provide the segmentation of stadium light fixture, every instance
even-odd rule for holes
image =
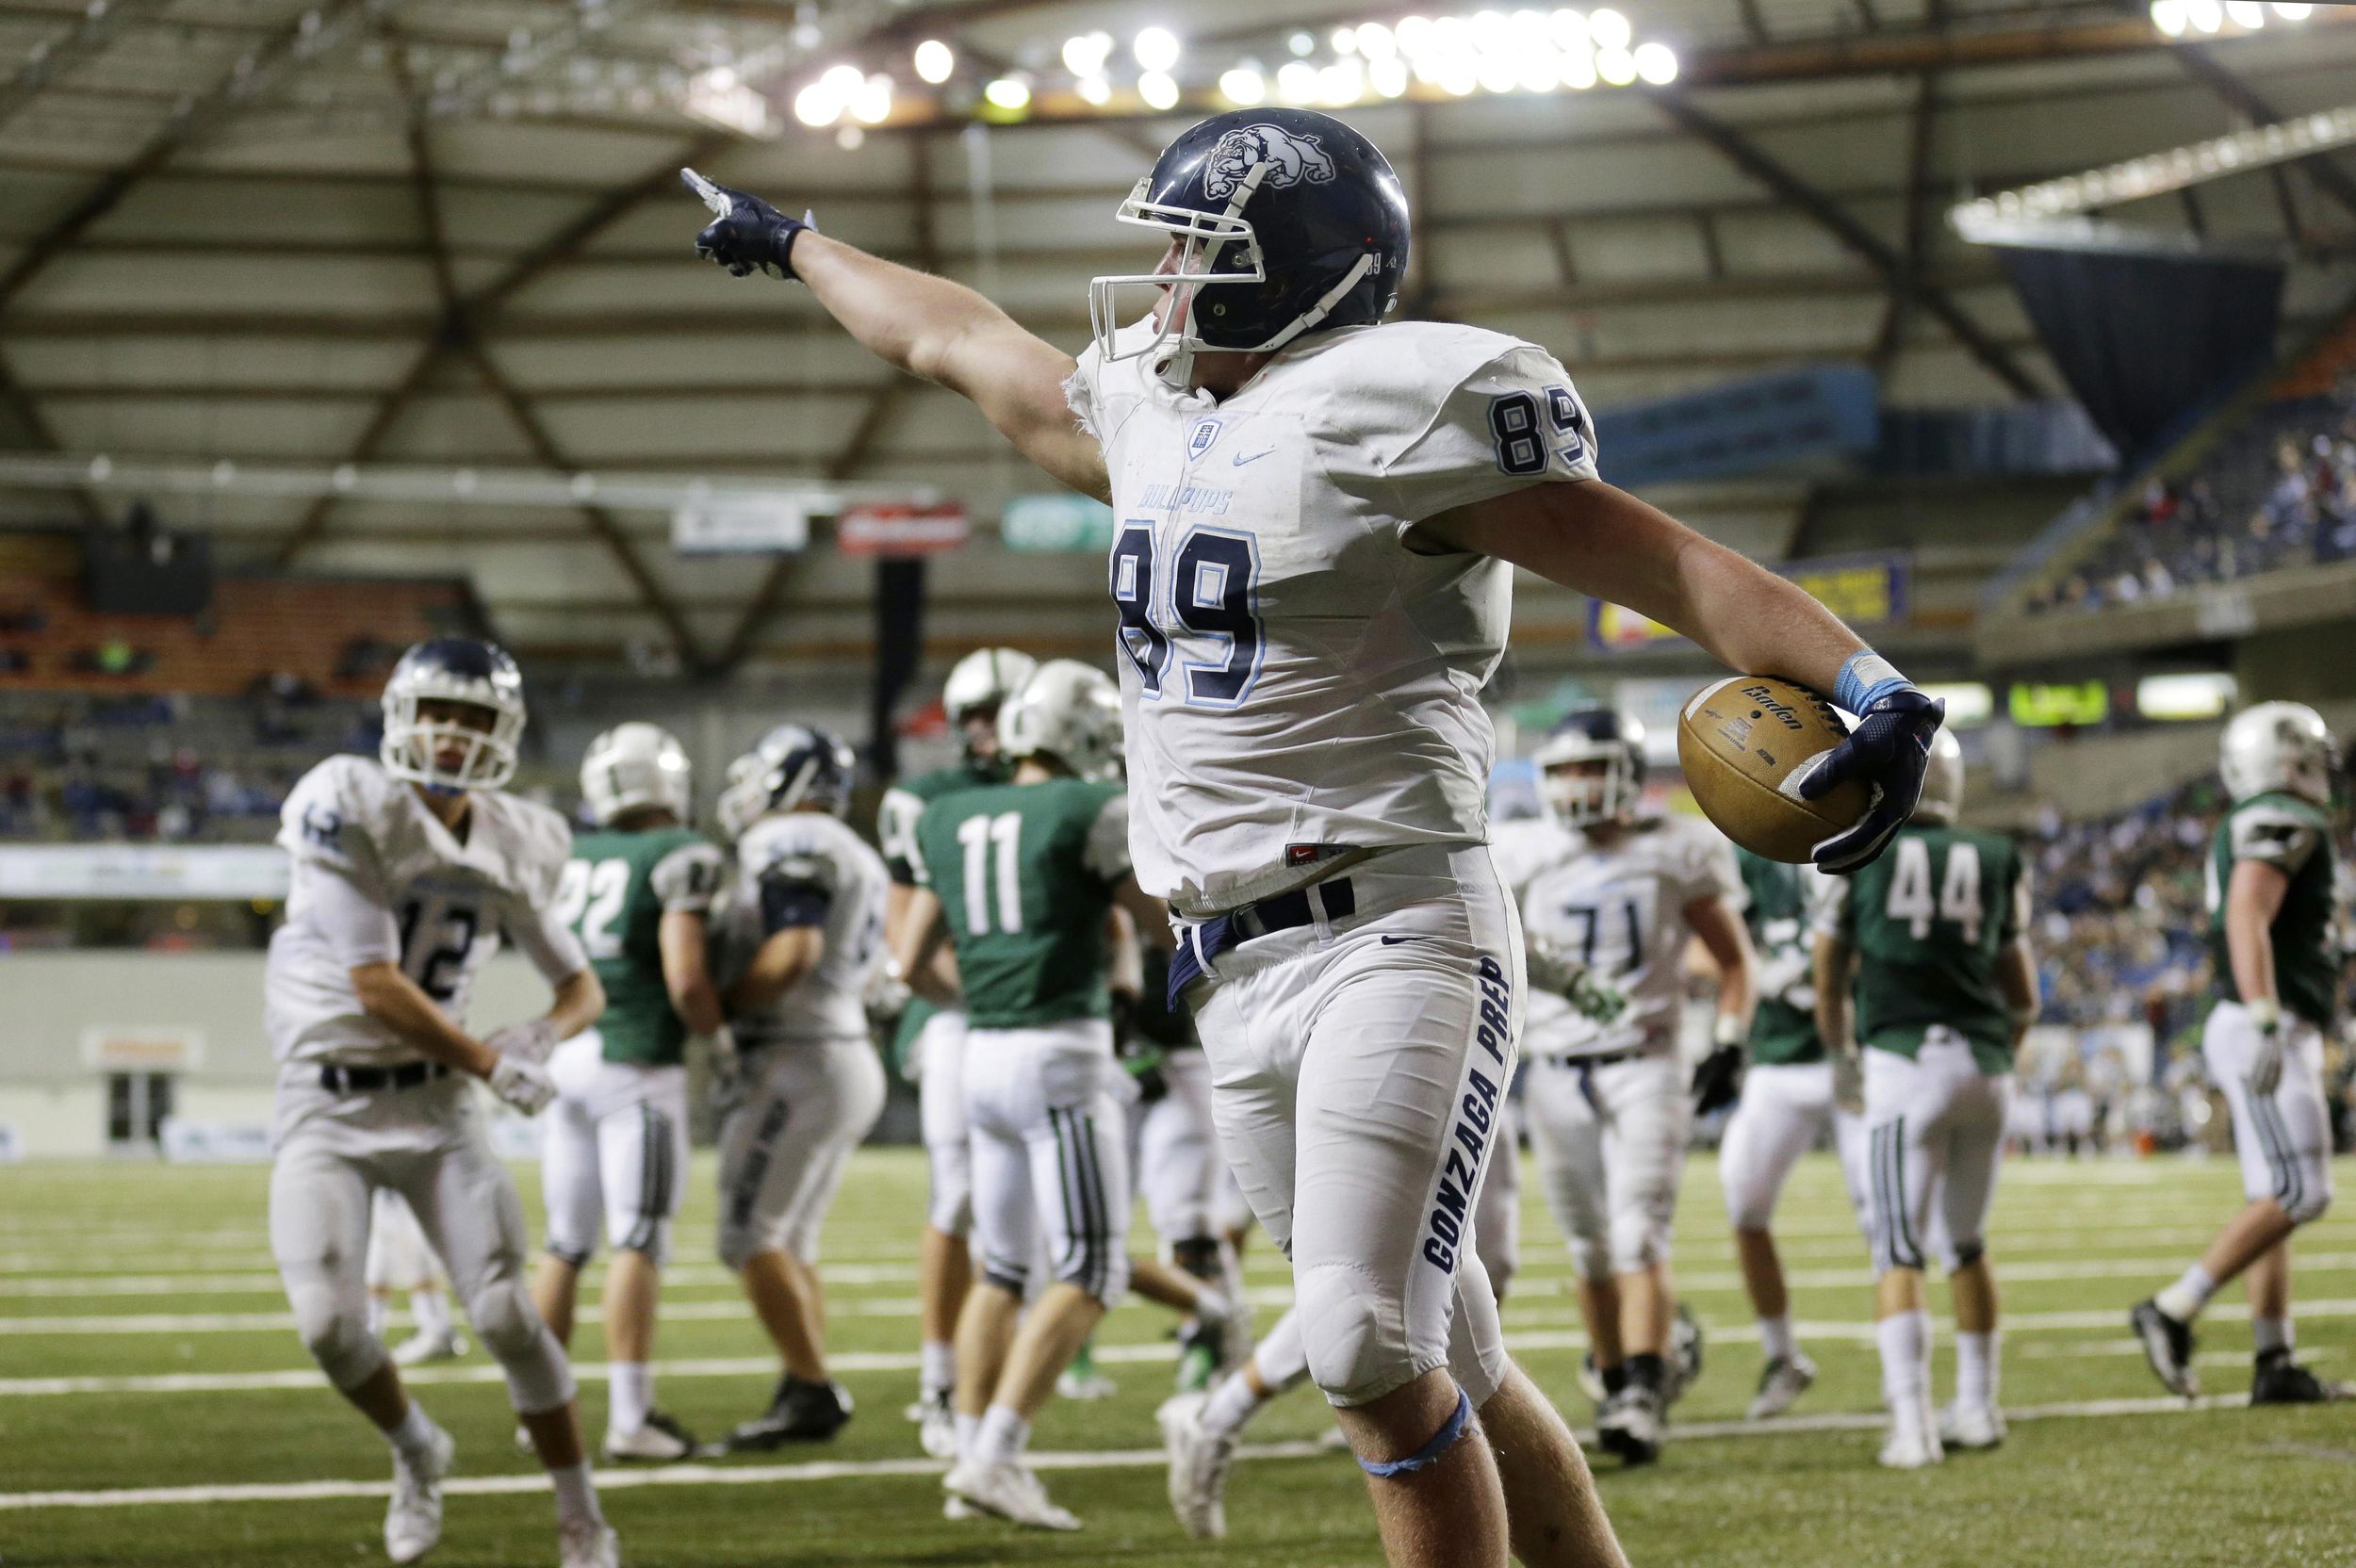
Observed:
[[[1407,66],[1396,57],[1385,57],[1371,61],[1367,68],[1368,82],[1381,97],[1395,100],[1404,94],[1409,84],[1410,75]]]
[[[1181,55],[1181,45],[1176,36],[1165,28],[1156,26],[1142,29],[1133,41],[1132,53],[1138,66],[1147,73],[1170,73],[1175,69]]]
[[[1112,91],[1110,83],[1104,75],[1090,74],[1082,77],[1077,84],[1076,91],[1083,100],[1093,106],[1103,106],[1110,101]]]
[[[1349,56],[1358,53],[1358,29],[1350,25],[1344,25],[1335,28],[1330,36],[1329,41],[1333,52],[1339,56]]]
[[[1277,72],[1276,88],[1278,98],[1286,105],[1303,106],[1313,104],[1317,98],[1319,85],[1317,69],[1302,60],[1289,61]]]
[[[1099,31],[1066,39],[1061,48],[1061,58],[1066,68],[1078,77],[1085,78],[1101,75],[1111,56],[1114,41],[1109,34]]]
[[[2266,7],[2257,0],[2225,0],[2224,8],[2228,19],[2236,26],[2252,31],[2262,29],[2266,24]]]
[[[1632,27],[1626,16],[1616,10],[1606,8],[1594,11],[1588,19],[1588,32],[1598,51],[1628,48],[1632,39]]]
[[[2302,0],[2293,3],[2289,0],[2278,0],[2273,8],[2277,15],[2286,21],[2297,22],[2305,21],[2313,14],[2314,6]]]
[[[1005,76],[993,80],[986,86],[984,95],[986,100],[998,108],[1011,112],[1027,108],[1031,101],[1031,90],[1027,82],[1019,76]]]
[[[852,117],[866,125],[880,124],[890,117],[892,106],[894,83],[889,74],[879,73],[866,77],[858,90],[850,95],[849,106]]]
[[[1665,44],[1656,41],[1647,41],[1639,45],[1633,52],[1633,59],[1639,77],[1649,85],[1665,86],[1675,81],[1678,73],[1678,61],[1673,50]]]
[[[956,68],[956,54],[948,44],[939,40],[926,40],[917,45],[913,53],[913,66],[919,77],[930,85],[940,85],[948,81]]]
[[[1628,86],[1637,79],[1638,72],[1634,56],[1625,48],[1612,47],[1597,50],[1595,61],[1595,74],[1605,82],[1614,86]]]
[[[2189,21],[2184,0],[2151,0],[2150,16],[2155,27],[2168,38],[2180,38],[2184,34]]]
[[[1257,64],[1245,61],[1222,74],[1219,80],[1219,90],[1231,104],[1240,107],[1256,106],[1265,102],[1268,86]]]
[[[1149,71],[1142,74],[1138,82],[1138,93],[1148,106],[1158,111],[1166,111],[1175,106],[1180,100],[1180,90],[1174,78],[1164,71]]]

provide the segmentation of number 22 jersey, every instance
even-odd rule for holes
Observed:
[[[1495,737],[1478,698],[1502,650],[1511,610],[1510,567],[1490,556],[1416,553],[1404,540],[1415,522],[1533,483],[1595,478],[1593,426],[1562,366],[1541,349],[1497,334],[1447,323],[1404,322],[1332,330],[1303,337],[1225,400],[1170,388],[1145,356],[1105,363],[1091,345],[1065,387],[1076,418],[1104,449],[1116,520],[1108,586],[1117,604],[1136,871],[1141,885],[1192,917],[1232,908],[1311,880],[1359,851],[1486,838],[1485,793]]]
[[[463,842],[432,815],[410,784],[392,777],[372,759],[340,755],[318,764],[289,792],[276,841],[295,861],[286,922],[272,937],[266,971],[265,1026],[279,1059],[381,1066],[417,1060],[420,1054],[364,1010],[349,979],[353,965],[381,958],[395,961],[450,1019],[463,1024],[474,977],[510,932],[553,983],[584,967],[579,945],[549,915],[570,847],[570,830],[555,811],[496,791],[473,792]],[[391,938],[384,950],[354,950],[321,919],[313,877],[340,876],[389,914]]]

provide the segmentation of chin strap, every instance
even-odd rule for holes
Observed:
[[[1360,1457],[1358,1462],[1365,1472],[1378,1478],[1393,1478],[1423,1470],[1438,1461],[1443,1454],[1464,1437],[1470,1425],[1472,1411],[1468,1394],[1460,1387],[1457,1404],[1448,1420],[1433,1437],[1414,1454],[1394,1462],[1371,1462]]]

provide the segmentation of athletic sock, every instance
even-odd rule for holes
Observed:
[[[958,1412],[954,1416],[957,1457],[961,1460],[974,1458],[982,1418]]]
[[[366,1325],[369,1335],[381,1339],[384,1335],[389,1315],[389,1301],[382,1295],[370,1294],[368,1299],[366,1311]]]
[[[975,1439],[973,1456],[977,1462],[990,1464],[1018,1462],[1026,1446],[1031,1425],[1019,1416],[1011,1407],[993,1403],[981,1420]]]
[[[608,1430],[617,1435],[634,1433],[644,1427],[652,1408],[653,1374],[649,1363],[618,1363],[610,1364]]]
[[[574,1465],[549,1468],[548,1473],[554,1492],[559,1523],[567,1526],[600,1526],[603,1520],[589,1465],[585,1460]]]
[[[1230,1298],[1217,1289],[1205,1284],[1198,1292],[1196,1315],[1200,1320],[1211,1323],[1225,1324],[1235,1316],[1235,1308]]]
[[[453,1328],[448,1296],[438,1286],[411,1291],[410,1304],[413,1320],[418,1332],[435,1338],[447,1337]]]
[[[2196,1263],[2173,1284],[2160,1291],[2155,1298],[2156,1304],[2163,1313],[2179,1322],[2189,1322],[2200,1314],[2218,1288],[2218,1283],[2201,1264]]]
[[[1955,1335],[1957,1404],[1968,1407],[1994,1409],[1998,1403],[2000,1378],[2000,1330],[1978,1333],[1959,1331]]]
[[[1204,1433],[1216,1437],[1232,1436],[1240,1430],[1262,1401],[1245,1375],[1239,1372],[1223,1380],[1209,1395],[1203,1408],[1201,1422]]]
[[[429,1450],[438,1429],[416,1400],[411,1399],[401,1422],[394,1429],[384,1433],[387,1441],[397,1453],[404,1457],[419,1455]]]
[[[951,1341],[927,1340],[922,1343],[920,1353],[920,1384],[924,1398],[929,1403],[951,1392],[956,1384],[955,1348]]]
[[[2276,1352],[2287,1353],[2295,1348],[2295,1333],[2291,1320],[2287,1315],[2277,1317],[2261,1317],[2252,1315],[2250,1322],[2255,1351],[2261,1357]]]
[[[1773,1317],[1759,1317],[1759,1322],[1763,1354],[1768,1361],[1791,1361],[1797,1352],[1792,1319],[1789,1313]]]
[[[1917,1309],[1880,1319],[1875,1331],[1883,1366],[1883,1384],[1886,1402],[1901,1430],[1911,1431],[1919,1422],[1926,1401],[1929,1338],[1927,1312]]]

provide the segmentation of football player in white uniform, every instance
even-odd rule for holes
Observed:
[[[2130,1319],[2155,1374],[2174,1394],[2197,1395],[2192,1324],[2219,1287],[2246,1274],[2255,1353],[2251,1403],[2316,1403],[2342,1394],[2297,1363],[2291,1316],[2290,1242],[2295,1231],[2321,1217],[2331,1203],[2331,1140],[2322,1039],[2333,1023],[2345,983],[2345,957],[2334,938],[2336,866],[2333,811],[2335,745],[2319,713],[2300,704],[2268,701],[2234,716],[2222,735],[2221,772],[2233,804],[2213,836],[2206,879],[2215,1003],[2203,1026],[2202,1055],[2209,1073],[2228,1100],[2247,1202],[2177,1281],[2134,1308]]]
[[[610,1396],[603,1452],[608,1460],[679,1461],[695,1453],[695,1438],[654,1404],[653,1346],[659,1288],[689,1159],[686,1045],[690,1033],[712,1037],[721,1062],[733,1058],[709,959],[708,915],[726,871],[722,852],[687,825],[693,777],[684,749],[675,738],[651,723],[626,723],[597,736],[584,754],[580,775],[584,805],[597,830],[577,837],[559,893],[559,919],[576,933],[606,990],[609,1007],[597,1026],[560,1044],[548,1066],[560,1090],[543,1141],[543,1194],[548,1219],[548,1248],[533,1279],[535,1302],[562,1343],[571,1345],[579,1274],[594,1251],[601,1219],[612,1251],[602,1300]]]
[[[1780,1414],[1813,1384],[1817,1368],[1796,1342],[1782,1267],[1771,1229],[1775,1204],[1795,1163],[1829,1133],[1861,1233],[1867,1224],[1862,1085],[1854,1057],[1830,1058],[1815,1030],[1812,945],[1808,933],[1809,888],[1820,879],[1815,872],[1737,851],[1748,897],[1743,915],[1758,956],[1759,1005],[1746,1044],[1748,1062],[1741,1080],[1739,1102],[1723,1133],[1720,1169],[1737,1257],[1760,1331],[1764,1365],[1747,1418],[1760,1421]]]
[[[1292,1259],[1306,1356],[1356,1450],[1394,1563],[1501,1564],[1510,1533],[1528,1562],[1616,1561],[1617,1548],[1567,1428],[1505,1357],[1491,1291],[1464,1239],[1500,1092],[1517,1052],[1522,966],[1515,915],[1487,849],[1484,795],[1494,736],[1477,695],[1502,654],[1513,563],[1670,624],[1732,665],[1831,690],[1862,722],[1805,784],[1812,796],[1853,776],[1879,785],[1881,804],[1818,852],[1835,869],[1870,861],[1912,806],[1925,741],[1942,711],[1804,593],[1595,478],[1592,421],[1551,354],[1497,334],[1439,322],[1383,323],[1407,267],[1405,195],[1379,150],[1332,116],[1273,106],[1217,115],[1173,140],[1119,213],[1168,244],[1159,270],[1091,286],[1097,339],[1075,362],[973,291],[827,239],[760,199],[688,177],[715,215],[696,246],[730,271],[794,277],[860,342],[891,364],[963,394],[1043,470],[1116,511],[1108,585],[1117,603],[1137,875],[1180,919],[1176,987],[1192,1004],[1211,1064],[1220,1140],[1258,1217]]]
[[[474,640],[437,637],[406,651],[384,690],[381,758],[335,757],[315,767],[287,796],[278,841],[293,859],[286,920],[270,945],[264,1021],[279,1064],[270,1217],[271,1247],[302,1338],[333,1384],[384,1432],[395,1451],[395,1480],[384,1533],[393,1561],[416,1561],[438,1542],[452,1441],[411,1398],[367,1323],[363,1270],[373,1190],[392,1186],[408,1200],[485,1348],[504,1367],[512,1401],[555,1485],[563,1568],[599,1568],[618,1562],[618,1546],[600,1511],[577,1426],[571,1368],[525,1288],[525,1221],[515,1185],[492,1151],[470,1077],[527,1116],[545,1107],[556,1091],[542,1063],[556,1041],[597,1021],[605,997],[577,941],[550,914],[570,836],[556,813],[504,793],[526,717],[519,674],[504,651]],[[504,937],[517,944],[556,992],[548,1014],[476,1037],[464,1025],[472,979]]]
[[[1547,1201],[1568,1242],[1579,1279],[1579,1298],[1605,1396],[1597,1419],[1601,1443],[1630,1464],[1657,1457],[1672,1392],[1670,1357],[1677,1301],[1670,1270],[1671,1232],[1693,1107],[1677,1049],[1686,952],[1697,938],[1719,971],[1714,1042],[1724,1048],[1744,1037],[1754,1005],[1752,952],[1739,911],[1744,894],[1728,841],[1700,820],[1643,815],[1643,728],[1633,720],[1599,708],[1569,714],[1534,754],[1549,815],[1499,829],[1497,853],[1519,897],[1531,974],[1525,1105]]]
[[[441,1269],[406,1203],[393,1187],[380,1187],[375,1192],[364,1275],[368,1292],[368,1331],[382,1339],[395,1292],[407,1294],[413,1325],[412,1336],[390,1351],[395,1364],[405,1366],[463,1357],[467,1342],[457,1331]]]
[[[730,766],[716,809],[720,825],[735,845],[736,875],[726,921],[731,958],[726,998],[746,1091],[720,1133],[721,1260],[737,1273],[784,1366],[769,1408],[730,1433],[731,1447],[767,1449],[787,1442],[829,1440],[853,1413],[849,1393],[828,1376],[824,1348],[824,1307],[818,1269],[820,1232],[850,1155],[880,1115],[886,1090],[884,1070],[872,1043],[864,1000],[883,963],[887,874],[882,859],[844,823],[856,763],[850,748],[830,733],[784,724]]]
[[[965,1014],[959,1007],[941,1007],[920,998],[907,1003],[894,1033],[901,1071],[917,1086],[930,1184],[927,1216],[919,1253],[920,1394],[910,1416],[920,1422],[921,1446],[934,1458],[954,1458],[955,1329],[972,1281],[972,1182],[970,1142],[960,1075]],[[953,665],[941,694],[943,710],[962,746],[957,762],[903,780],[885,792],[878,809],[877,837],[891,878],[887,915],[888,936],[896,940],[916,881],[912,864],[915,825],[929,801],[951,791],[1002,781],[1007,773],[999,757],[996,719],[1003,703],[1037,668],[1033,658],[1010,647],[973,650]]]

